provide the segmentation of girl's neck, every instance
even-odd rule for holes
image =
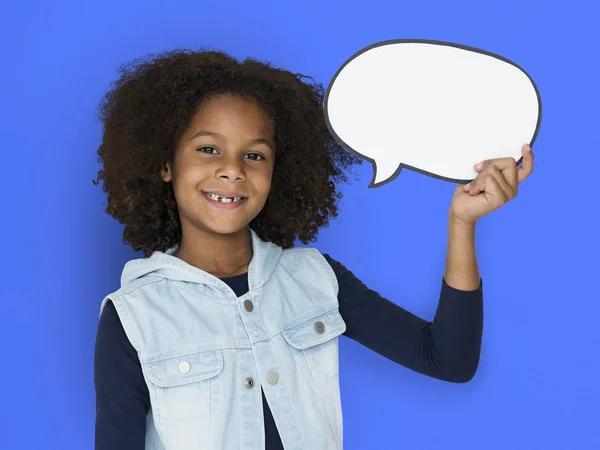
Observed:
[[[184,233],[179,250],[175,256],[189,264],[194,266],[218,278],[224,278],[246,273],[252,257],[252,244],[248,228],[234,234],[222,236],[206,233],[191,238]]]

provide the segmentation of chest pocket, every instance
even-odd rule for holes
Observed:
[[[317,315],[306,321],[285,330],[282,334],[287,343],[296,350],[297,356],[305,359],[317,383],[322,383],[338,376],[339,372],[338,353],[338,336],[345,332],[346,325],[338,309]]]
[[[211,382],[223,369],[223,356],[221,350],[194,353],[152,361],[143,364],[146,375],[151,384],[149,388],[154,405],[154,410],[164,421],[183,421],[209,416],[211,386]]]

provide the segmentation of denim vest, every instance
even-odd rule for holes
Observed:
[[[339,312],[337,279],[329,264],[318,250],[306,248],[284,249],[261,239],[250,229],[253,253],[248,272],[249,291],[239,298],[223,281],[175,257],[177,245],[164,252],[154,252],[151,257],[129,261],[124,267],[121,279],[121,288],[104,299],[101,308],[109,301],[113,302],[130,342],[137,351],[150,395],[151,409],[147,416],[146,450],[265,450],[261,386],[264,392],[286,450],[339,450],[343,448],[342,417],[338,372],[338,337],[347,328]]]

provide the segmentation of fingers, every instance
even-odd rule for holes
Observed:
[[[488,203],[491,203],[496,209],[509,201],[514,196],[511,194],[507,194],[503,188],[500,180],[502,180],[506,187],[508,184],[501,174],[499,170],[495,169],[499,176],[499,177],[494,176],[491,172],[486,173],[482,176],[477,178],[473,183],[472,188],[468,191],[469,195],[474,196],[482,194]]]
[[[490,165],[495,165],[500,171],[508,170],[512,169],[512,166],[516,166],[516,162],[514,158],[510,157],[505,158],[501,158],[486,160],[479,163],[475,165],[475,170],[480,171],[484,169]]]
[[[522,149],[523,158],[521,166],[517,169],[518,183],[520,183],[527,178],[531,174],[533,170],[534,160],[533,153],[530,146],[526,144]]]
[[[516,191],[509,184],[500,171],[495,166],[490,166],[476,178],[468,192],[471,196],[479,195],[484,192],[491,196],[501,204],[502,204],[516,196]]]
[[[497,168],[496,166],[492,165],[487,169],[489,174],[493,177],[502,191],[507,200],[514,198],[518,192],[518,187],[516,171],[516,161],[514,170],[510,171],[511,173],[510,178],[514,179],[513,183],[509,183],[508,177],[509,179],[508,172],[506,175]]]
[[[510,157],[508,158],[501,158],[483,161],[475,166],[475,170],[481,173],[490,167],[494,167],[498,169],[502,174],[506,180],[515,191],[518,184],[518,177],[516,164],[516,160]]]
[[[516,162],[514,158],[501,158],[486,160],[475,165],[475,170],[481,174],[492,166],[498,169],[502,174],[515,193],[517,192],[517,186],[533,172],[533,154],[529,145],[524,144],[521,150],[523,156],[521,165],[518,169],[516,166]],[[465,191],[469,191],[470,184],[465,187]],[[503,184],[499,179],[501,187]]]
[[[464,190],[472,195],[477,195],[485,190],[485,186],[490,186],[489,178],[495,179],[499,188],[504,192],[507,197],[512,198],[517,195],[518,188],[516,162],[513,158],[503,158],[495,160],[488,160],[476,165],[475,168],[479,173],[476,179],[465,186]]]

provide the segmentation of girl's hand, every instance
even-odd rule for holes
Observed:
[[[516,161],[512,158],[502,158],[483,161],[475,166],[475,170],[479,173],[477,177],[467,185],[459,185],[454,193],[450,209],[450,218],[467,224],[474,225],[478,219],[501,207],[516,196],[518,192],[518,185],[532,173],[534,158],[530,147],[526,144],[522,149],[523,159],[521,167],[516,168]]]

